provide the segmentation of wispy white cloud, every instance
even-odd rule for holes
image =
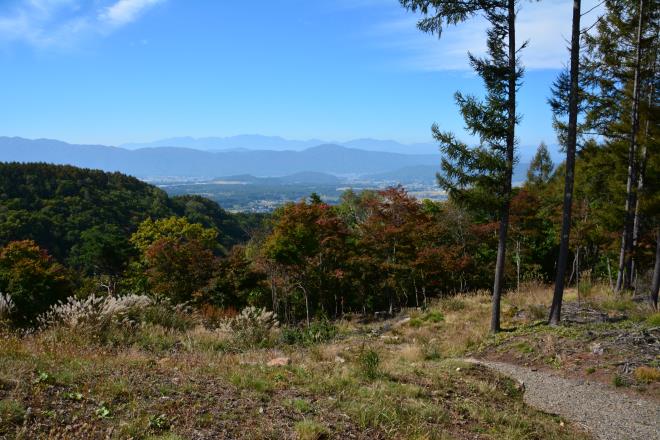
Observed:
[[[70,0],[24,0],[0,6],[0,43],[23,42],[38,47],[68,47],[88,37],[107,34],[138,19],[145,11],[165,0],[86,0],[82,1]]]
[[[113,26],[122,26],[135,20],[147,9],[163,1],[164,0],[118,0],[117,2],[107,7],[99,16],[100,21],[107,23]]]
[[[476,18],[464,23],[446,28],[441,37],[422,34],[416,27],[416,22],[420,17],[411,13],[402,18],[398,13],[396,18],[378,23],[367,32],[370,41],[396,53],[398,66],[410,69],[431,71],[442,70],[469,70],[467,54],[482,55],[486,52],[485,34],[488,24],[483,18]],[[517,38],[520,43],[527,40],[529,44],[522,54],[523,64],[529,69],[552,69],[561,68],[566,62],[568,58],[566,39],[570,36],[572,0],[556,0],[551,2],[521,2],[517,25]],[[583,17],[585,27],[597,18],[602,11],[602,6]],[[583,0],[583,11],[587,10],[598,4],[600,0]]]

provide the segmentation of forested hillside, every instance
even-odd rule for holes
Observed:
[[[83,233],[88,230],[114,228],[127,239],[142,221],[148,218],[162,218],[176,215],[188,218],[193,222],[221,230],[220,243],[227,247],[245,240],[247,236],[235,219],[213,202],[201,197],[191,196],[169,198],[165,192],[136,178],[117,173],[37,163],[32,164],[0,163],[0,243],[4,245],[13,240],[33,240],[63,262],[69,257],[73,247],[84,239]]]

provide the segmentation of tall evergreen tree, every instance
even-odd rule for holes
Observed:
[[[499,220],[499,238],[492,299],[491,332],[500,331],[500,305],[502,293],[512,187],[512,176],[515,154],[515,127],[518,121],[516,114],[516,94],[523,72],[517,56],[515,25],[517,0],[470,0],[458,1],[436,0],[401,0],[401,4],[409,10],[422,12],[425,16],[417,24],[422,31],[440,35],[444,26],[460,23],[476,15],[483,15],[491,26],[487,32],[487,56],[479,58],[469,54],[470,64],[484,82],[487,94],[483,101],[457,92],[455,97],[469,132],[479,137],[479,145],[471,147],[457,139],[453,133],[442,132],[435,123],[432,129],[434,137],[440,144],[443,153],[442,168],[438,176],[439,184],[448,191],[451,197],[459,202],[474,206],[489,206],[494,209],[491,215]]]
[[[551,325],[559,325],[560,318],[569,246],[571,223],[576,150],[577,144],[578,122],[578,115],[580,51],[580,36],[581,0],[574,0],[573,4],[570,75],[568,80],[569,90],[568,108],[564,109],[561,103],[561,93],[556,91],[561,89],[561,84],[566,82],[566,77],[561,78],[555,85],[555,97],[551,102],[556,122],[559,115],[568,113],[568,123],[565,140],[566,158],[564,191],[561,235],[555,286],[549,320]]]

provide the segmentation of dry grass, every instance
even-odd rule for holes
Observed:
[[[364,325],[342,323],[342,339],[306,347],[276,343],[266,348],[233,346],[231,335],[197,326],[186,330],[174,330],[152,325],[138,327],[131,335],[113,336],[101,342],[67,329],[54,329],[25,336],[6,334],[0,339],[0,438],[250,438],[320,439],[324,438],[401,439],[548,438],[567,439],[588,438],[570,426],[560,424],[558,419],[532,410],[524,404],[513,383],[483,369],[429,355],[431,346],[444,353],[461,350],[470,337],[477,341],[488,328],[477,322],[488,314],[488,300],[477,294],[439,302],[429,311],[419,314],[421,325],[415,328],[403,324],[382,338],[377,331],[383,323]],[[283,356],[291,358],[290,366],[267,367],[268,360]],[[465,313],[466,324],[460,325],[459,313]],[[457,339],[451,341],[455,324]]]
[[[625,314],[635,321],[549,327],[542,324],[552,292],[548,287],[528,285],[519,292],[507,294],[502,301],[503,326],[511,331],[489,336],[490,296],[485,292],[440,299],[425,309],[385,322],[362,324],[347,320],[337,323],[339,337],[326,343],[295,345],[282,342],[283,329],[271,329],[265,343],[239,344],[231,330],[211,330],[201,325],[175,329],[149,324],[129,329],[115,329],[101,339],[60,327],[28,335],[2,334],[0,347],[0,438],[230,438],[324,438],[403,439],[546,438],[569,439],[586,438],[581,432],[555,418],[526,407],[514,383],[485,370],[453,359],[469,354],[504,357],[506,361],[527,363],[570,371],[572,358],[581,358],[574,368],[610,382],[619,372],[606,368],[621,356],[635,360],[635,353],[607,351],[602,355],[593,355],[590,344],[599,342],[598,335],[652,328],[653,314],[631,299],[613,296],[599,286],[592,286],[586,304],[609,314]],[[651,389],[658,383],[658,369],[642,364],[631,378]],[[290,366],[267,367],[268,360],[288,356]],[[575,303],[577,292],[569,289],[566,302]]]
[[[648,384],[656,382],[660,382],[660,369],[646,366],[641,366],[636,368],[634,372],[634,377],[640,382]]]

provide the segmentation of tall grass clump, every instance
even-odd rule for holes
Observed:
[[[247,307],[234,317],[224,320],[220,325],[219,330],[230,334],[236,346],[245,347],[266,346],[273,340],[273,333],[279,326],[275,313],[262,308],[252,307]]]
[[[83,300],[71,296],[64,302],[58,303],[52,306],[43,314],[36,319],[41,328],[55,327],[82,328],[101,331],[113,324],[132,326],[140,322],[141,313],[148,307],[153,304],[153,300],[147,296],[131,294],[123,296],[101,296],[91,295]]]

